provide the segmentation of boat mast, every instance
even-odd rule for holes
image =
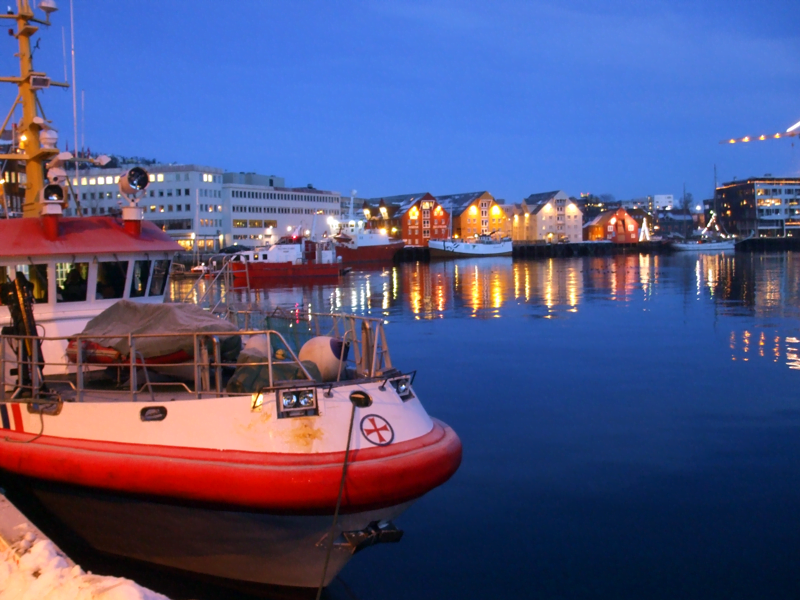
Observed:
[[[67,83],[52,82],[42,73],[33,71],[30,37],[40,29],[34,23],[46,26],[50,25],[49,14],[57,10],[54,0],[40,0],[39,7],[46,15],[45,20],[35,18],[29,0],[17,0],[17,14],[0,14],[0,18],[15,20],[17,25],[16,37],[19,45],[20,76],[0,77],[0,82],[17,84],[19,88],[17,99],[8,114],[0,131],[4,131],[17,105],[22,104],[22,118],[17,129],[17,137],[13,140],[12,153],[0,154],[0,160],[11,161],[26,161],[25,201],[22,208],[24,217],[39,217],[40,209],[39,192],[44,186],[44,165],[48,159],[58,154],[58,149],[54,147],[42,147],[40,133],[49,128],[43,118],[39,118],[37,112],[38,102],[35,90],[51,86],[70,87]]]

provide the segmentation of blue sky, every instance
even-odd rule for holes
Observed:
[[[371,197],[421,191],[443,194],[485,189],[509,202],[543,191],[610,193],[621,199],[657,193],[681,194],[683,184],[698,199],[712,196],[715,164],[720,182],[755,175],[800,176],[800,148],[785,140],[731,146],[718,144],[724,138],[782,131],[800,119],[800,2],[493,1],[329,2],[242,0],[236,2],[123,0],[105,1],[74,0],[78,90],[85,90],[85,141],[95,151],[148,156],[167,162],[195,163],[283,176],[289,185],[308,185]],[[53,27],[43,35],[34,65],[63,80],[62,26],[69,42],[69,2],[60,0]],[[73,145],[71,93],[53,89],[41,97],[47,113]],[[17,72],[10,56],[16,40],[7,36],[1,70]]]

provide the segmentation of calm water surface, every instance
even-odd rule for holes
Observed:
[[[429,412],[453,426],[463,441],[463,464],[452,480],[419,501],[397,522],[407,533],[400,544],[372,548],[358,555],[340,575],[355,597],[363,599],[532,597],[541,598],[795,598],[800,596],[800,400],[800,254],[775,255],[641,256],[515,261],[509,258],[469,259],[354,272],[336,284],[261,290],[259,299],[287,307],[304,306],[316,311],[338,310],[385,318],[394,365],[419,371],[414,387]]]

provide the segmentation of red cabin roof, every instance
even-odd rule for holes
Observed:
[[[110,253],[161,252],[175,252],[183,249],[172,238],[155,225],[147,221],[142,222],[141,236],[132,236],[124,230],[121,219],[107,216],[61,218],[58,224],[58,237],[53,241],[46,239],[40,218],[21,218],[0,220],[0,257],[27,257],[64,254],[64,255]]]

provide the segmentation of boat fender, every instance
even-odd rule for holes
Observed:
[[[266,357],[269,351],[269,343],[266,334],[257,334],[250,337],[244,345],[243,352],[248,353],[259,353]]]
[[[349,344],[345,344],[342,339],[326,336],[316,336],[305,343],[300,350],[298,357],[301,361],[310,361],[316,364],[324,382],[334,381],[338,380],[340,365],[343,373],[349,350]]]

